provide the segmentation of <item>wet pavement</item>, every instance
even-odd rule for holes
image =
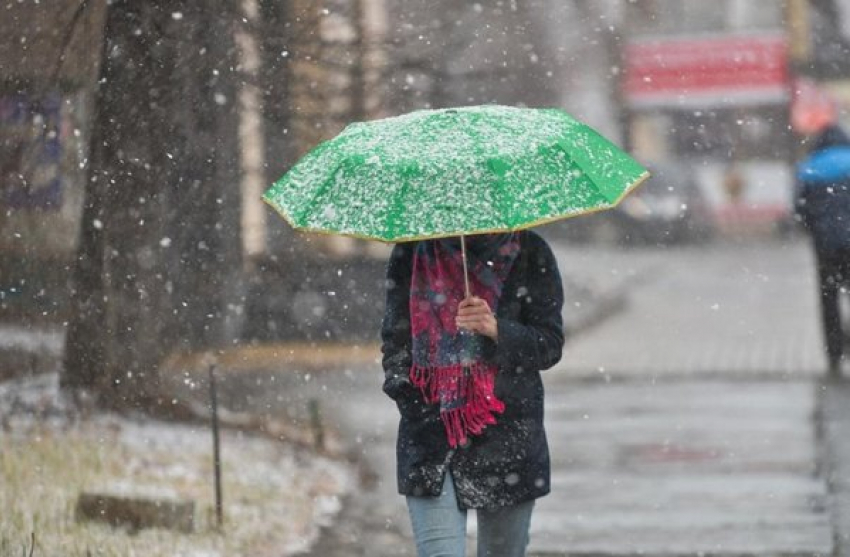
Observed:
[[[566,273],[582,272],[583,281],[599,275],[599,280],[618,281],[627,292],[627,306],[618,318],[609,320],[576,339],[568,346],[558,371],[572,377],[583,376],[644,377],[725,375],[729,376],[814,377],[826,367],[821,348],[814,263],[808,244],[800,240],[792,242],[773,241],[711,244],[703,248],[678,248],[662,250],[598,251],[563,247],[557,250],[562,269]],[[633,277],[624,282],[621,277]]]
[[[850,557],[850,381],[831,382],[825,383],[820,392],[822,400],[819,431],[822,437],[822,455],[830,496],[830,511],[832,515],[834,528],[835,557]]]
[[[553,494],[539,503],[531,532],[535,554],[568,555],[828,555],[831,550],[831,529],[825,481],[819,476],[816,438],[812,423],[816,402],[814,386],[804,382],[703,381],[690,379],[663,383],[632,380],[608,384],[582,384],[548,390],[548,432],[555,455],[553,466]]]
[[[532,523],[531,556],[649,555],[803,556],[843,554],[850,513],[850,386],[823,382],[813,267],[807,244],[766,242],[682,249],[619,252],[556,246],[563,274],[609,296],[624,295],[624,301],[602,321],[591,321],[568,341],[563,362],[546,373],[548,431],[553,460],[553,493],[539,501]],[[314,372],[287,385],[284,402],[320,399],[326,424],[337,430],[368,469],[362,492],[348,500],[340,517],[309,555],[313,557],[414,555],[404,500],[395,493],[394,456],[396,409],[380,392],[381,373],[377,365],[360,362],[343,369]],[[281,393],[266,389],[268,405],[281,404]],[[470,540],[476,527],[470,519]]]

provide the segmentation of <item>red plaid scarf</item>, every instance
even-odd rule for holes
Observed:
[[[483,337],[457,328],[455,322],[459,304],[465,297],[462,254],[459,239],[453,238],[420,242],[415,249],[410,294],[410,308],[412,339],[412,361],[410,379],[421,391],[427,404],[440,404],[440,412],[450,447],[466,446],[469,434],[480,434],[486,426],[497,423],[494,414],[503,412],[504,404],[495,397],[494,390],[497,365],[483,357]],[[470,288],[472,295],[484,299],[495,314],[504,283],[519,252],[518,234],[507,234],[467,237]]]

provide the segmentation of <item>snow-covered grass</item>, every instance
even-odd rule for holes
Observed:
[[[36,534],[33,556],[204,556],[283,556],[303,550],[314,540],[320,526],[330,521],[339,509],[340,499],[353,485],[353,474],[345,464],[274,441],[231,431],[221,432],[225,524],[221,533],[215,529],[214,494],[212,478],[211,433],[204,427],[166,423],[145,419],[130,419],[109,414],[79,419],[57,393],[55,375],[0,385],[0,552],[0,556],[28,554],[32,532]],[[187,534],[161,529],[145,529],[135,533],[95,522],[78,522],[75,517],[76,500],[82,490],[188,499],[195,500],[195,532]]]

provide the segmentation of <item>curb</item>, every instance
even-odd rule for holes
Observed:
[[[608,319],[618,314],[626,309],[628,305],[628,294],[626,288],[619,288],[614,291],[597,298],[594,309],[590,311],[586,311],[577,318],[565,321],[564,330],[568,343],[571,337],[577,336],[599,325]]]
[[[206,371],[207,367],[214,364],[226,372],[238,372],[257,371],[262,369],[312,371],[342,368],[348,365],[378,365],[380,361],[380,348],[378,344],[318,343],[294,342],[296,343],[276,343],[251,345],[201,352],[171,354],[162,364],[162,369],[167,372],[197,372]]]

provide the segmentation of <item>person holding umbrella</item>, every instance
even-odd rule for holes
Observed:
[[[561,314],[563,297],[560,274],[550,246],[529,227],[614,207],[650,175],[645,168],[601,135],[560,109],[486,105],[416,111],[395,117],[352,124],[308,153],[264,194],[264,199],[296,229],[395,243],[387,268],[386,308],[382,328],[384,391],[396,402],[400,415],[397,471],[399,492],[406,496],[420,556],[465,555],[466,511],[478,510],[480,556],[522,556],[526,549],[533,501],[549,492],[549,453],[543,423],[543,385],[540,373],[560,360],[564,339]]]
[[[470,293],[465,292],[462,251],[458,238],[438,239],[396,245],[388,263],[386,309],[382,329],[384,390],[397,404],[401,416],[397,444],[398,491],[406,496],[419,556],[464,555],[467,509],[476,509],[479,529],[478,556],[524,556],[534,500],[550,492],[549,453],[543,423],[543,386],[540,372],[560,361],[564,339],[562,317],[563,294],[560,274],[551,249],[538,234],[527,231],[467,237]]]

